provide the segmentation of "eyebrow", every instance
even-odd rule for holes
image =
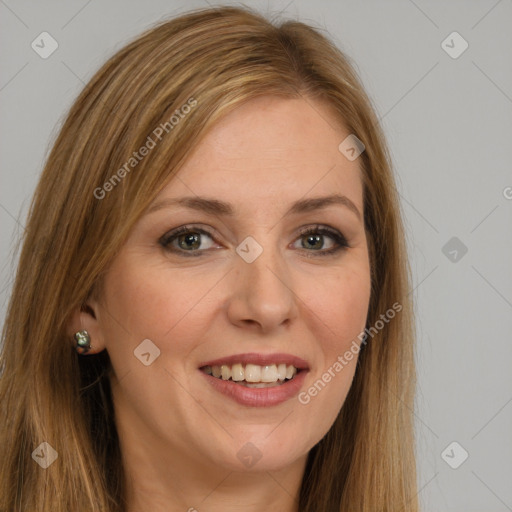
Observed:
[[[166,207],[179,206],[203,212],[211,215],[230,216],[234,216],[234,209],[231,204],[219,200],[196,196],[178,198],[164,199],[155,203],[148,209],[147,214],[151,213]],[[361,222],[362,216],[355,204],[347,196],[336,194],[332,195],[298,200],[293,203],[286,212],[285,216],[295,215],[325,208],[331,205],[340,205],[346,207],[355,214]]]

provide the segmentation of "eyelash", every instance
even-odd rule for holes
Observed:
[[[307,253],[316,253],[313,255],[307,254],[307,258],[314,257],[321,257],[333,255],[350,247],[345,237],[336,230],[318,225],[305,228],[300,230],[298,238],[313,234],[322,235],[326,235],[333,239],[338,245],[328,250],[319,251],[303,249]],[[177,253],[187,257],[196,257],[201,256],[206,250],[183,251],[185,250],[169,247],[172,241],[181,235],[190,233],[207,235],[214,240],[213,234],[207,230],[186,225],[188,226],[183,226],[163,235],[159,240],[159,244],[167,251]]]

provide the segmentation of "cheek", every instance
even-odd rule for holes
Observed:
[[[368,266],[362,264],[360,268],[341,271],[328,280],[327,285],[323,287],[322,291],[312,296],[312,309],[318,321],[317,332],[323,332],[323,352],[328,359],[324,363],[332,364],[330,359],[334,359],[345,351],[364,329],[366,321],[370,297],[370,279]]]
[[[311,307],[313,314],[309,316],[315,323],[317,351],[321,355],[314,370],[309,377],[304,392],[298,396],[299,403],[309,411],[310,417],[316,418],[318,436],[324,435],[333,423],[343,404],[352,382],[356,367],[360,343],[360,335],[364,331],[370,297],[370,280],[368,266],[362,265],[338,272],[329,282],[329,286],[324,288],[321,292],[311,296]]]
[[[166,287],[161,279],[155,280],[154,273],[149,269],[142,267],[135,271],[126,265],[119,265],[111,275],[107,286],[109,291],[106,302],[107,308],[115,321],[113,327],[115,332],[120,330],[127,331],[132,339],[156,337],[166,327],[170,329],[174,318],[169,313],[168,302],[176,292],[174,287]]]
[[[138,264],[128,261],[120,261],[108,276],[105,288],[109,291],[106,297],[106,323],[105,327],[106,339],[109,352],[118,351],[118,347],[130,346],[132,351],[143,339],[150,339],[163,351],[172,348],[171,353],[179,353],[183,350],[190,350],[189,340],[193,337],[191,332],[201,328],[201,317],[205,322],[208,314],[205,309],[208,304],[208,291],[214,286],[219,276],[206,277],[204,273],[179,271],[158,265]],[[168,345],[172,339],[172,346]]]

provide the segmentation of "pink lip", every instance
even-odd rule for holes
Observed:
[[[231,365],[239,363],[244,365],[247,364],[253,364],[262,366],[276,364],[276,365],[281,364],[292,365],[301,370],[308,370],[309,368],[308,363],[303,359],[289,354],[281,353],[268,354],[248,353],[223,357],[215,360],[213,360],[204,362],[199,365],[199,368],[206,366],[212,366]]]
[[[284,402],[296,396],[303,385],[306,375],[309,371],[303,370],[298,372],[293,379],[286,381],[282,384],[267,388],[249,388],[235,383],[235,382],[214,377],[199,370],[210,385],[217,391],[232,399],[239,404],[254,407],[265,407],[274,406]]]

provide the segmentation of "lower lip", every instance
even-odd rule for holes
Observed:
[[[232,381],[223,380],[207,374],[203,371],[199,370],[213,388],[238,403],[242,405],[254,407],[266,407],[278,405],[296,396],[300,390],[304,382],[307,371],[303,369],[295,375],[293,379],[286,381],[282,384],[266,388],[251,388],[237,384]]]

